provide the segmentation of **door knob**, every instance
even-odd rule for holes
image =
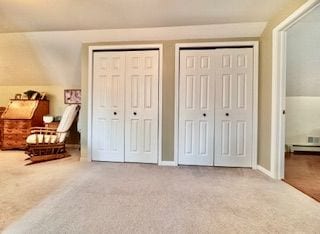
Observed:
[[[137,113],[135,112],[132,113],[135,115],[137,115]]]
[[[229,113],[224,114],[227,116],[229,116]]]
[[[203,116],[206,117],[206,113],[203,113]]]
[[[115,115],[117,115],[117,112],[112,113]]]

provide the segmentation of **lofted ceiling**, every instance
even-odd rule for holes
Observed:
[[[287,96],[297,96],[320,97],[319,86],[320,88],[320,48],[319,44],[320,38],[320,5],[290,28],[287,35],[287,76],[286,80],[287,84],[286,90]]]
[[[0,32],[4,33],[9,32],[50,31],[80,30],[99,29],[132,28],[177,26],[231,23],[254,22],[263,22],[267,21],[276,13],[294,0],[0,0]]]

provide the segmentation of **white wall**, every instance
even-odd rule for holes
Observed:
[[[287,53],[287,96],[320,96],[320,24],[320,6],[313,11],[290,29],[287,36],[288,40],[287,47],[288,48]]]
[[[320,97],[287,97],[286,100],[286,144],[307,144],[307,137],[310,136],[316,137],[316,136],[320,137]]]
[[[290,29],[288,33],[287,68],[287,80],[286,91],[287,95],[286,100],[286,144],[307,144],[307,137],[311,136],[315,137],[320,135],[320,43],[320,7],[318,7]]]

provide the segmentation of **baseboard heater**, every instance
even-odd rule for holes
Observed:
[[[290,146],[290,152],[320,152],[320,145],[299,145],[295,144]]]

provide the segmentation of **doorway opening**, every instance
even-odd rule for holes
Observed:
[[[320,72],[319,68],[320,62],[319,48],[317,44],[320,38],[319,23],[320,2],[310,0],[274,29],[273,34],[273,55],[272,121],[271,158],[271,172],[273,177],[277,179],[284,179],[295,187],[314,197],[310,192],[304,191],[306,187],[318,187],[310,185],[313,179],[316,179],[319,172],[316,161],[320,158],[317,154],[319,150],[318,136],[320,127],[317,123],[320,119],[320,115],[314,112],[320,110],[316,104],[316,102],[320,96],[318,91],[320,86]],[[299,177],[300,185],[294,184]]]
[[[320,63],[320,48],[318,45],[320,38],[320,5],[304,17],[287,31],[286,91],[286,95],[285,102],[286,106],[285,125],[285,161],[284,181],[319,201],[320,201],[320,118],[320,71],[319,67]]]

